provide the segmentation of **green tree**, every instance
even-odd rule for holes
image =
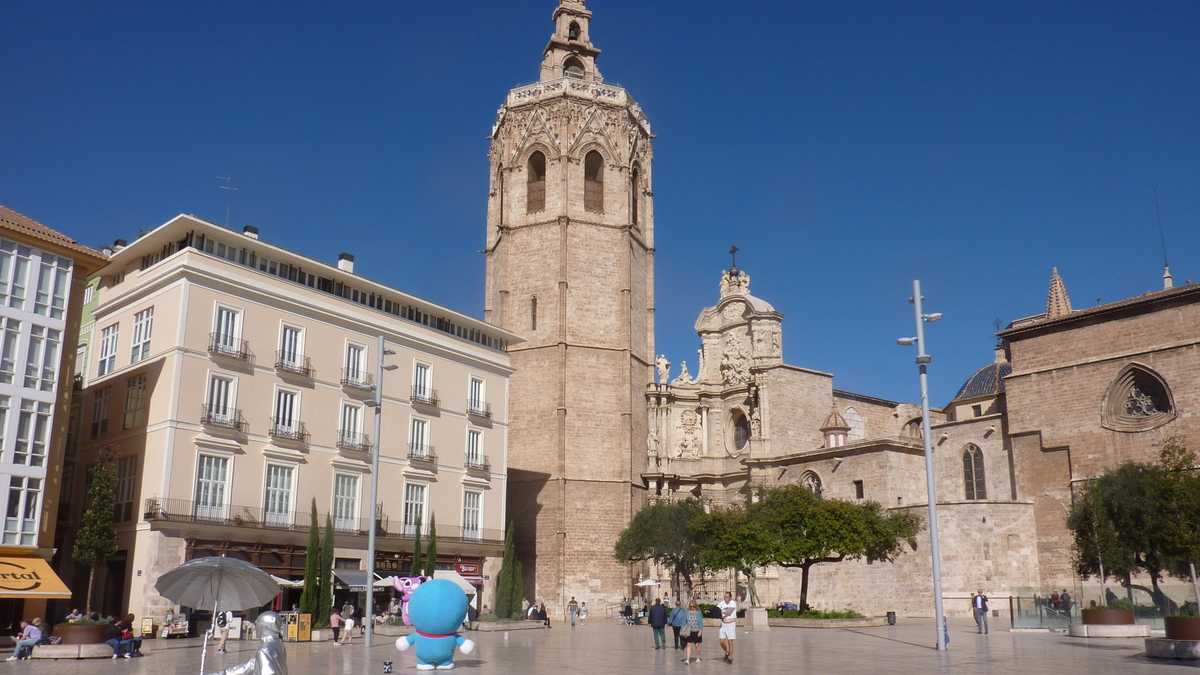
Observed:
[[[437,545],[436,518],[435,514],[431,514],[431,525],[429,533],[429,541],[426,555],[424,560],[426,568],[427,576],[433,576],[437,568]]]
[[[75,560],[88,564],[89,570],[87,594],[85,598],[86,612],[91,612],[96,570],[108,560],[117,550],[117,543],[114,520],[116,472],[110,453],[103,451],[100,456],[98,463],[93,466],[88,491],[87,506],[83,515],[81,525],[77,533],[73,552]]]
[[[319,619],[316,615],[318,609],[320,589],[319,571],[321,563],[321,554],[319,529],[315,499],[312,499],[310,525],[306,553],[304,583],[299,605],[301,612],[310,614]]]
[[[416,524],[412,563],[410,571],[410,576],[421,576],[423,572],[421,537],[421,525],[419,521]]]
[[[523,582],[520,562],[516,559],[514,538],[515,534],[515,528],[510,522],[506,536],[501,568],[497,576],[495,611],[497,618],[508,619],[520,618],[521,610],[521,599],[523,595]]]
[[[327,514],[324,537],[321,543],[320,563],[318,573],[318,592],[317,615],[314,624],[319,627],[327,627],[332,608],[334,592],[333,583],[334,551],[334,532],[331,514]]]
[[[618,561],[629,563],[652,561],[661,566],[670,569],[673,575],[684,580],[685,594],[690,596],[694,576],[705,569],[702,544],[698,527],[704,514],[703,508],[697,500],[689,499],[684,501],[651,503],[639,510],[630,523],[621,533],[614,547],[614,556]]]
[[[740,506],[721,508],[714,508],[711,512],[693,520],[702,551],[701,558],[703,569],[732,569],[747,577],[751,603],[754,607],[759,605],[754,573],[756,569],[769,563],[772,559],[774,536],[761,522],[750,517],[749,510]]]

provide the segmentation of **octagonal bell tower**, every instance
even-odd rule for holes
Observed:
[[[523,336],[526,341],[511,348],[514,369],[509,395],[508,511],[525,571],[527,597],[546,600],[549,612],[561,615],[570,597],[597,605],[629,596],[631,569],[612,560],[614,542],[642,502],[648,424],[644,411],[644,388],[652,380],[654,215],[652,185],[652,132],[643,111],[624,88],[605,83],[596,63],[601,52],[590,39],[592,14],[581,0],[561,0],[553,15],[554,30],[542,56],[538,83],[512,88],[498,114],[491,138],[485,312],[487,320]]]

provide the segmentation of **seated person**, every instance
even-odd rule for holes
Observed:
[[[13,655],[8,658],[9,661],[30,658],[34,647],[42,641],[43,635],[40,626],[40,619],[35,618],[31,621],[22,621],[21,624],[22,631],[17,640]]]
[[[124,622],[125,629],[122,633],[122,640],[128,643],[125,647],[126,653],[135,656],[141,656],[142,637],[135,632],[135,616],[131,613],[126,615]]]
[[[74,623],[78,622],[84,618],[84,616],[78,608],[74,609],[66,616],[65,620],[69,623]]]

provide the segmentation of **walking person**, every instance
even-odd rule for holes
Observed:
[[[725,653],[724,659],[727,663],[732,664],[734,655],[734,646],[736,639],[737,603],[733,599],[732,594],[728,592],[724,594],[724,601],[716,605],[721,612],[720,644]]]
[[[218,640],[218,653],[226,653],[226,644],[229,635],[230,625],[234,617],[232,611],[227,610],[219,613],[216,617],[216,625]]]
[[[683,628],[687,621],[687,611],[681,602],[672,610],[669,616],[668,622],[672,629],[674,645],[674,650],[683,649],[685,645],[684,637],[680,635]]]
[[[581,624],[587,621],[588,615],[588,611],[586,601],[581,604],[579,615],[579,620]]]
[[[340,634],[343,621],[339,608],[333,607],[330,618],[330,625],[333,636],[333,642],[335,646],[340,646]]]
[[[571,627],[575,627],[579,609],[578,603],[574,596],[572,596],[568,604],[568,613]]]
[[[973,613],[977,626],[977,630],[978,634],[989,634],[988,617],[989,608],[988,605],[988,599],[980,588],[972,598]]]
[[[355,617],[355,608],[349,601],[342,606],[343,632],[342,630],[343,637],[342,644],[350,644],[352,641],[352,632],[356,624]]]
[[[665,649],[665,628],[668,622],[668,613],[666,608],[661,601],[656,599],[655,603],[650,609],[648,613],[648,622],[652,630],[654,645],[654,650]]]
[[[694,599],[689,602],[686,620],[684,625],[685,639],[685,657],[682,661],[687,664],[701,661],[700,654],[703,637],[704,618]]]

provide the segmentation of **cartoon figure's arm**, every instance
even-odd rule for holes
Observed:
[[[456,645],[463,654],[470,654],[474,651],[475,643],[471,640],[460,635],[456,637]]]
[[[409,640],[407,636],[402,636],[397,639],[395,645],[398,651],[405,651],[415,644]]]

